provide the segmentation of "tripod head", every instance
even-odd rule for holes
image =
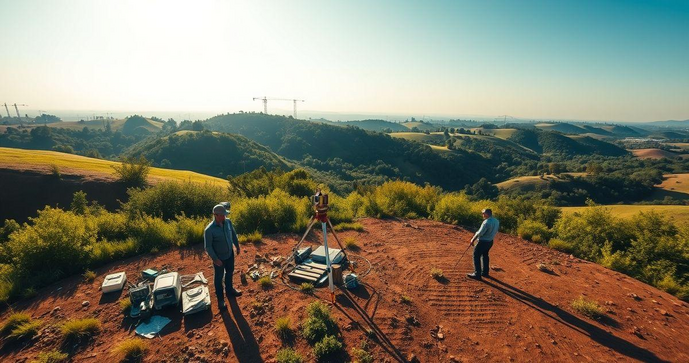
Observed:
[[[314,207],[315,214],[315,218],[323,222],[327,221],[327,211],[329,210],[328,199],[328,194],[323,194],[320,189],[317,189],[315,194],[312,198],[312,203]]]

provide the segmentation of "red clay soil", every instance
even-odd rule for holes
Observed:
[[[351,292],[337,290],[337,303],[332,309],[348,352],[369,337],[371,350],[377,361],[390,362],[408,360],[412,354],[421,362],[478,361],[551,361],[555,362],[614,361],[689,361],[689,306],[671,295],[624,275],[594,264],[500,233],[491,252],[492,277],[483,281],[470,280],[464,275],[472,270],[470,251],[455,270],[452,268],[473,234],[466,230],[435,222],[364,219],[365,232],[342,232],[339,238],[354,237],[362,249],[356,253],[369,259],[373,265],[371,273],[363,279],[365,285]],[[14,310],[25,310],[45,323],[42,332],[29,344],[7,344],[0,349],[1,361],[23,362],[32,360],[41,352],[61,347],[71,353],[74,361],[95,362],[113,361],[112,348],[124,339],[134,337],[134,320],[123,317],[117,301],[126,295],[103,298],[98,288],[105,274],[125,269],[131,281],[145,268],[167,266],[185,275],[203,270],[213,294],[211,265],[201,245],[190,248],[134,258],[99,268],[94,283],[86,283],[78,276],[61,281],[39,292],[37,297],[13,305]],[[273,331],[275,319],[290,316],[295,329],[305,317],[305,305],[317,299],[328,300],[327,290],[320,288],[313,297],[291,289],[280,283],[265,291],[249,278],[242,297],[230,301],[230,310],[220,314],[214,300],[211,312],[184,317],[172,308],[162,312],[173,321],[151,343],[145,362],[214,362],[229,361],[250,362],[273,361],[282,344]],[[267,236],[261,244],[244,246],[235,266],[244,269],[255,263],[256,254],[274,256],[287,254],[299,238],[297,234]],[[103,323],[103,332],[90,341],[77,345],[63,343],[56,327],[67,318],[98,317]],[[597,321],[586,317],[571,308],[571,302],[581,296],[597,301],[607,313]],[[298,334],[292,346],[310,361],[314,360],[311,348]],[[443,269],[446,280],[438,281],[429,276],[431,267]],[[535,266],[542,261],[552,272],[542,272]],[[263,302],[263,311],[255,311],[253,301]],[[352,358],[343,353],[333,361],[347,361]],[[409,305],[400,301],[401,295],[411,297]],[[312,233],[311,240],[316,243],[321,236]],[[439,334],[431,332],[440,326]]]

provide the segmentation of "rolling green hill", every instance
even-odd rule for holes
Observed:
[[[353,127],[340,127],[277,116],[252,113],[218,115],[204,122],[206,128],[217,131],[237,133],[268,147],[279,155],[298,162],[302,165],[335,176],[343,181],[378,182],[388,179],[403,179],[422,184],[428,182],[450,190],[457,190],[474,183],[482,177],[495,178],[495,174],[492,170],[493,163],[477,154],[464,151],[458,151],[450,153],[436,153],[428,146]]]
[[[142,155],[156,164],[173,169],[193,170],[200,173],[222,177],[229,175],[238,175],[258,168],[262,166],[271,169],[277,168],[288,169],[288,164],[281,158],[265,147],[243,136],[223,133],[212,133],[208,131],[199,132],[184,130],[163,138],[148,139],[134,146],[125,153],[130,156],[138,156]]]
[[[361,128],[365,130],[372,131],[383,132],[390,131],[394,132],[399,131],[408,131],[409,129],[403,125],[399,123],[386,121],[382,120],[363,120],[359,121],[354,121],[334,122],[330,124],[334,125],[349,126],[353,126]]]
[[[590,155],[595,154],[609,156],[619,156],[626,155],[627,151],[613,144],[587,136],[577,135],[571,136],[563,135],[557,132],[530,130],[517,130],[509,139],[538,153],[547,154],[557,154],[573,156],[576,155]]]

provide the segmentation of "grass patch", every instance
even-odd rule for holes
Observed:
[[[360,248],[355,238],[351,237],[348,237],[344,239],[344,247],[349,250],[356,251],[360,250]]]
[[[253,243],[260,243],[262,240],[262,234],[258,231],[254,231],[253,233],[247,234],[243,234],[238,236],[238,240],[240,244]]]
[[[572,308],[576,311],[590,318],[596,319],[602,317],[604,314],[602,309],[600,305],[596,301],[590,300],[584,297],[585,296],[580,296],[571,303]]]
[[[301,292],[305,293],[306,294],[312,294],[314,290],[314,284],[305,282],[301,284],[299,288]]]
[[[336,328],[336,324],[332,318],[329,307],[321,301],[315,301],[307,306],[307,319],[302,324],[302,334],[308,342],[312,344],[321,340],[327,335],[331,335],[335,334]]]
[[[0,334],[6,335],[16,328],[20,325],[30,322],[32,320],[30,314],[23,312],[17,312],[10,315],[5,321],[0,329]]]
[[[29,339],[37,335],[42,323],[40,320],[29,320],[31,321],[20,324],[13,329],[8,336],[8,339],[13,340],[20,340]]]
[[[408,296],[406,295],[402,295],[400,298],[400,302],[404,304],[410,305],[412,301],[412,299]]]
[[[121,301],[120,299],[119,304],[121,311],[123,314],[127,314],[130,310],[132,306],[131,300],[127,298],[122,300]]]
[[[38,354],[37,359],[31,363],[58,363],[67,361],[69,357],[67,353],[60,352],[59,350],[54,350],[47,352],[42,352]]]
[[[285,348],[278,351],[276,357],[276,363],[302,363],[304,360],[302,356],[292,348]]]
[[[328,335],[320,341],[315,344],[313,349],[314,355],[318,361],[322,361],[343,350],[343,345],[334,335]]]
[[[355,222],[351,222],[353,223],[340,223],[335,226],[334,225],[334,230],[339,232],[341,231],[352,230],[360,232],[364,232],[364,227],[361,223]]]
[[[87,338],[93,336],[101,331],[101,323],[98,319],[92,318],[85,318],[83,319],[71,320],[63,324],[61,329],[63,336],[67,339],[76,339]]]
[[[271,277],[267,275],[262,277],[257,281],[257,282],[261,288],[265,289],[263,290],[271,289],[273,286],[274,285],[272,279],[270,278]]]
[[[437,280],[441,280],[445,277],[444,276],[443,270],[436,268],[432,268],[430,272],[431,276],[435,279]]]
[[[86,270],[83,274],[82,276],[83,276],[85,281],[90,283],[94,281],[96,277],[96,273],[90,270]]]
[[[119,357],[123,360],[132,361],[140,361],[143,356],[146,352],[148,348],[148,342],[138,338],[131,338],[123,341],[116,346],[112,351],[115,355]]]
[[[275,325],[275,332],[278,337],[284,342],[290,340],[294,336],[293,331],[291,325],[291,319],[287,316],[276,319]]]
[[[372,363],[374,362],[374,358],[372,354],[363,348],[357,348],[355,347],[351,349],[351,353],[352,361],[354,363]]]

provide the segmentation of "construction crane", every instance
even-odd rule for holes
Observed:
[[[21,119],[21,117],[18,110],[18,106],[28,107],[27,106],[29,105],[23,104],[18,104],[16,103],[12,105],[14,106],[17,116],[17,117]]]
[[[263,98],[255,97],[253,98],[254,102],[255,100],[259,100],[263,101],[264,113],[267,114],[267,106],[268,100],[275,101],[292,101],[293,103],[293,116],[296,120],[297,116],[297,102],[305,102],[305,100],[295,99],[272,98],[268,98],[264,96]]]
[[[10,118],[11,118],[10,112],[9,111],[8,106],[5,102],[4,105],[5,108],[7,113],[7,117]]]

